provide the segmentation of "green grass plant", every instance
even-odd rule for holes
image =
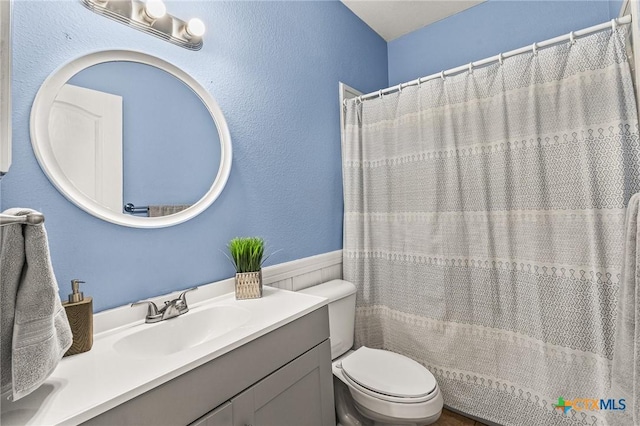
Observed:
[[[228,249],[231,256],[230,259],[234,266],[237,273],[254,272],[260,271],[265,260],[264,254],[265,244],[263,239],[259,237],[236,237],[231,240],[228,245]]]

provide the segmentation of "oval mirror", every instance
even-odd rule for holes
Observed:
[[[39,164],[54,186],[69,200],[92,215],[119,225],[143,228],[164,227],[179,224],[196,216],[212,204],[224,188],[230,172],[232,152],[230,134],[222,112],[212,96],[188,74],[168,62],[146,54],[132,51],[102,51],[83,56],[64,65],[47,78],[36,95],[31,112],[31,141]]]

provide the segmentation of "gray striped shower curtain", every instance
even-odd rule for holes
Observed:
[[[344,277],[357,285],[356,345],[383,348],[409,356],[426,366],[435,376],[443,392],[445,404],[481,418],[507,425],[633,424],[630,410],[596,410],[576,404],[572,410],[557,406],[563,401],[608,398],[623,254],[625,210],[630,197],[640,190],[640,151],[636,105],[625,45],[627,28],[619,27],[527,54],[518,55],[492,65],[414,86],[372,100],[347,102],[343,166],[345,208],[344,241]]]

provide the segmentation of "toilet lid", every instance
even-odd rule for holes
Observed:
[[[403,398],[418,398],[426,396],[434,390],[437,384],[435,378],[424,366],[409,358],[399,354],[388,351],[361,347],[341,361],[343,372],[351,379],[362,386],[381,394]]]

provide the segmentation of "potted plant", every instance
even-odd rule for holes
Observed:
[[[228,245],[229,252],[231,256],[230,259],[236,270],[235,281],[235,289],[236,299],[249,299],[262,297],[262,265],[266,259],[264,256],[264,248],[265,244],[263,239],[259,237],[238,237],[232,239]]]

